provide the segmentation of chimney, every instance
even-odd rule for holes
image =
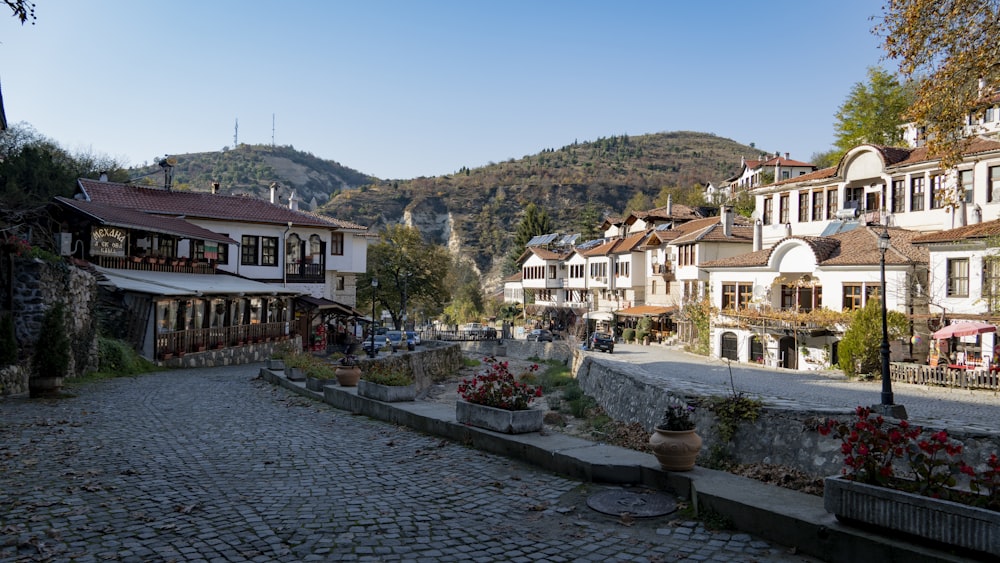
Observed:
[[[211,185],[211,192],[213,195],[217,194],[220,186],[220,182],[212,182]]]
[[[785,233],[786,237],[791,237],[792,235],[792,228],[790,223],[786,223],[785,226]]]
[[[272,182],[270,186],[270,201],[272,204],[276,203],[276,192],[278,185],[276,182]]]
[[[790,160],[790,153],[785,151],[784,156],[786,160]]]
[[[758,251],[762,250],[762,222],[760,219],[756,219],[754,223],[753,240],[753,251]]]
[[[980,206],[976,204],[973,209],[973,224],[980,224],[982,221],[982,210]]]
[[[294,189],[289,196],[289,209],[294,211],[298,211],[298,202]]]
[[[668,217],[672,217],[672,194],[668,194],[666,209],[666,214],[667,212]]]
[[[728,238],[732,236],[733,220],[733,214],[731,206],[723,206],[721,209],[721,222],[723,230],[723,235]]]
[[[101,182],[106,182],[108,181],[108,177],[107,172],[103,171],[100,173],[99,180]]]

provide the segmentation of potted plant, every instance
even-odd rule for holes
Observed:
[[[840,520],[878,526],[949,545],[992,554],[1000,553],[1000,461],[995,453],[979,468],[968,465],[960,458],[963,446],[951,439],[945,431],[928,432],[903,420],[891,422],[879,415],[873,415],[869,407],[856,407],[854,420],[850,422],[828,420],[818,426],[819,433],[840,440],[844,463],[841,476],[827,477],[824,484],[824,507]],[[967,481],[967,487],[957,487],[960,475]]]
[[[304,368],[306,378],[306,385],[307,389],[318,392],[322,392],[324,387],[337,377],[335,371],[334,367],[308,354],[301,354],[308,359]]]
[[[358,386],[358,395],[385,402],[402,402],[415,400],[416,394],[416,386],[413,377],[401,371],[392,369],[381,363],[372,362],[361,376]]]
[[[533,386],[517,379],[509,370],[507,362],[501,362],[492,357],[483,359],[487,366],[485,370],[470,378],[463,379],[458,386],[458,393],[461,399],[456,406],[456,417],[458,422],[506,433],[521,433],[537,431],[542,428],[544,414],[543,410],[530,408],[534,399],[542,396],[541,386]],[[523,376],[537,371],[539,365],[533,364]]]
[[[340,386],[347,387],[357,386],[360,379],[361,373],[360,367],[356,365],[356,358],[352,353],[348,352],[340,360],[335,370],[335,376]]]
[[[702,444],[702,438],[695,432],[694,407],[687,404],[682,405],[672,405],[667,408],[661,421],[654,427],[654,431],[649,440],[651,450],[664,470],[673,471],[688,471],[694,468],[696,459]]]

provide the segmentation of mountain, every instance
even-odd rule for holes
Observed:
[[[740,171],[741,157],[756,158],[762,151],[712,134],[691,132],[675,132],[633,136],[616,136],[570,145],[474,169],[463,168],[454,174],[401,181],[380,181],[355,189],[341,190],[320,211],[376,228],[398,222],[418,227],[425,236],[471,258],[487,279],[485,286],[494,288],[502,275],[500,269],[525,205],[531,201],[546,211],[559,232],[592,232],[606,217],[623,213],[627,202],[639,191],[654,200],[663,188],[676,188],[675,202],[700,202],[700,194],[692,193],[697,185],[718,184]]]
[[[761,150],[707,133],[673,132],[633,136],[623,135],[582,142],[473,169],[463,168],[454,174],[405,180],[380,180],[344,166],[288,147],[245,145],[227,151],[174,155],[173,189],[208,191],[213,181],[219,182],[223,193],[244,193],[267,199],[269,186],[276,181],[283,204],[293,188],[303,207],[364,225],[377,232],[387,224],[402,223],[416,227],[428,238],[472,259],[486,280],[486,287],[495,286],[502,274],[501,267],[526,203],[533,202],[548,213],[555,228],[561,232],[593,233],[605,218],[623,213],[627,202],[639,191],[653,201],[663,188],[674,188],[676,202],[699,202],[696,185],[718,184],[739,171],[741,157],[757,158]],[[153,185],[163,183],[162,169],[156,165],[130,172]]]
[[[210,191],[212,182],[219,182],[222,194],[244,194],[269,199],[269,187],[274,181],[280,185],[279,194],[284,204],[293,189],[303,208],[311,209],[327,202],[330,195],[344,189],[354,188],[373,182],[374,178],[333,161],[318,158],[309,153],[298,151],[291,146],[241,145],[236,148],[222,151],[171,155],[173,179],[172,188],[179,190]],[[136,182],[162,186],[164,181],[162,168],[155,164],[144,168],[129,170],[133,178],[142,178]]]

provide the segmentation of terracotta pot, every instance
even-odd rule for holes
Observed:
[[[357,386],[361,375],[361,369],[357,366],[340,366],[335,369],[335,374],[339,385],[345,387],[352,387]]]
[[[675,431],[656,428],[650,438],[649,443],[653,454],[657,459],[664,470],[673,471],[689,471],[693,469],[702,444],[702,439],[694,429]]]

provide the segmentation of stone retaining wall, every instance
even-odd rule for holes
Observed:
[[[568,341],[546,342],[540,342],[509,339],[498,340],[462,341],[458,343],[464,351],[477,353],[487,356],[491,355],[506,356],[525,359],[552,360],[568,363],[573,355],[573,349]]]
[[[418,395],[425,391],[434,384],[449,379],[461,370],[463,363],[462,350],[457,342],[433,341],[423,341],[416,351],[410,352],[381,355],[375,359],[364,357],[359,358],[358,363],[364,373],[367,366],[376,363],[411,376],[415,382]]]
[[[713,451],[724,453],[730,459],[739,463],[768,463],[792,467],[818,477],[840,474],[843,459],[838,440],[820,435],[815,430],[820,420],[832,417],[844,420],[853,418],[853,410],[835,409],[826,410],[804,409],[793,402],[764,401],[763,412],[755,423],[743,422],[730,443],[723,442],[717,429],[718,420],[708,408],[696,408],[696,426],[704,441],[699,460],[699,465],[713,457]],[[718,396],[718,391],[692,382],[674,384],[668,380],[651,378],[645,370],[634,365],[606,360],[575,352],[571,368],[583,391],[594,399],[613,419],[627,423],[638,423],[651,432],[668,405],[675,404],[704,404],[709,397]],[[926,432],[945,430],[964,445],[963,458],[972,463],[987,459],[990,453],[1000,452],[1000,432],[986,434],[958,428],[926,428]]]

